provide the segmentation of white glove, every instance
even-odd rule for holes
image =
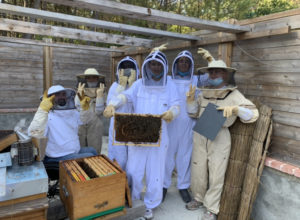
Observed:
[[[194,86],[190,85],[189,90],[186,94],[187,99],[187,103],[191,103],[195,100],[195,96],[196,86],[192,87]]]
[[[235,116],[239,115],[238,114],[239,108],[238,106],[226,106],[222,107],[218,107],[217,110],[223,110],[223,116],[227,118],[234,115]]]
[[[100,83],[99,87],[96,91],[97,95],[97,98],[103,97],[104,95],[105,85],[102,83]]]
[[[115,107],[112,105],[108,105],[105,109],[103,113],[104,117],[109,118],[111,118],[115,113]]]
[[[174,117],[172,111],[169,110],[169,111],[164,112],[162,115],[162,119],[164,120],[168,123],[172,121]]]

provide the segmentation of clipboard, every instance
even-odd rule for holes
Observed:
[[[204,136],[210,140],[213,141],[216,137],[223,126],[226,120],[226,119],[223,115],[223,111],[217,110],[217,105],[210,103],[209,103],[200,117],[197,121],[193,129],[193,131],[194,131]]]

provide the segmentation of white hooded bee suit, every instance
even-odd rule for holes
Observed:
[[[194,63],[192,55],[189,51],[182,51],[174,60],[172,67],[172,78],[178,92],[180,99],[180,113],[178,117],[170,123],[168,125],[169,143],[166,162],[165,171],[164,184],[164,188],[169,188],[171,184],[172,180],[172,172],[176,166],[178,176],[177,177],[177,189],[185,189],[189,188],[190,184],[190,179],[191,173],[190,164],[193,146],[193,133],[192,128],[194,127],[196,120],[191,118],[188,114],[186,110],[186,94],[189,90],[190,85],[196,86],[198,81],[198,77],[193,75],[194,67]],[[187,57],[191,61],[190,64],[189,74],[185,76],[180,76],[178,73],[178,67],[177,69],[178,60],[182,57]]]
[[[128,150],[126,145],[118,146],[113,146],[114,138],[113,134],[114,130],[114,118],[113,116],[110,120],[109,133],[108,152],[108,156],[111,160],[115,159],[119,164],[123,170],[126,170],[126,166],[127,160]],[[117,81],[112,84],[109,90],[107,98],[107,103],[109,103],[113,98],[117,96],[123,91],[120,85],[117,80]],[[134,63],[136,72],[136,79],[138,79],[139,75],[139,69],[137,64],[135,60],[128,56],[124,58],[118,63],[118,65],[116,71],[116,75],[118,80],[119,76],[119,72],[121,62],[129,61],[133,63]],[[133,111],[133,107],[131,102],[128,102],[116,109],[116,112],[123,113],[132,113]]]
[[[142,69],[142,79],[137,80],[129,89],[123,92],[114,103],[114,106],[118,106],[126,101],[132,102],[134,111],[134,113],[143,114],[162,114],[170,109],[175,117],[179,114],[179,98],[177,94],[177,90],[175,85],[169,76],[167,79],[167,60],[164,54],[158,50],[149,55],[144,61]],[[132,200],[141,199],[141,195],[143,188],[143,179],[146,175],[146,192],[144,196],[144,201],[146,208],[151,209],[155,208],[161,203],[166,154],[169,140],[167,132],[167,126],[166,121],[162,120],[161,136],[160,147],[133,146],[129,146],[128,149],[127,175],[131,184],[132,194]],[[164,68],[163,75],[159,81],[153,80],[151,71],[149,67],[149,62],[154,60],[161,63]]]

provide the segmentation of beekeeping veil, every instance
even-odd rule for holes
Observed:
[[[125,74],[128,78],[131,74],[131,71],[132,69],[136,71],[136,81],[139,77],[139,73],[140,74],[139,68],[137,63],[136,60],[129,56],[127,56],[124,58],[118,63],[116,71],[116,80],[119,84],[119,71],[120,69],[124,69],[124,76]]]
[[[235,86],[236,85],[235,82],[234,75],[236,71],[236,69],[229,67],[227,67],[226,63],[222,60],[215,60],[211,54],[206,50],[202,48],[199,48],[198,50],[198,54],[202,55],[203,59],[207,60],[208,62],[208,66],[206,67],[198,68],[198,71],[202,73],[208,73],[210,69],[224,69],[227,74],[225,81],[227,85]]]
[[[75,109],[75,104],[74,100],[76,92],[72,89],[68,88],[64,88],[63,86],[59,85],[53,85],[55,86],[51,86],[48,90],[48,94],[47,92],[48,97],[54,94],[54,95],[59,93],[60,92],[64,92],[64,95],[54,103],[53,108],[55,110],[66,110]]]
[[[167,79],[168,67],[168,61],[165,54],[159,50],[166,49],[165,44],[161,46],[153,49],[151,52],[145,59],[142,66],[142,79],[143,85],[147,86],[148,87],[165,87]],[[156,81],[152,78],[156,75],[151,71],[150,66],[150,62],[155,61],[159,63],[163,66],[162,75],[160,79]]]
[[[194,62],[193,57],[190,51],[185,50],[181,52],[180,52],[174,60],[173,62],[172,69],[172,78],[175,80],[180,80],[191,81],[192,77],[193,77],[194,67]],[[188,72],[182,73],[184,72],[180,72],[179,68],[178,70],[178,65],[180,58],[181,58],[184,57],[188,58],[189,62],[189,68]]]

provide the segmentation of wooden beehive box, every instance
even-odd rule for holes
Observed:
[[[61,161],[59,165],[60,185],[60,197],[65,206],[67,212],[70,219],[89,219],[102,216],[102,219],[107,219],[111,216],[124,215],[126,212],[125,207],[125,195],[126,173],[118,167],[104,155],[97,156],[72,160]],[[104,163],[114,171],[114,174],[107,174],[102,176],[94,171],[101,172],[104,170]],[[82,169],[83,171],[86,174],[82,174]],[[88,178],[84,176],[87,174]],[[90,170],[92,166],[92,171]],[[89,180],[84,180],[89,178]]]
[[[140,114],[124,113],[115,113],[114,118],[114,136],[113,140],[115,140],[112,145],[124,145],[125,142],[127,146],[128,145],[139,146],[153,146],[157,147],[160,146],[161,136],[161,128],[162,124],[161,120],[161,115]]]

